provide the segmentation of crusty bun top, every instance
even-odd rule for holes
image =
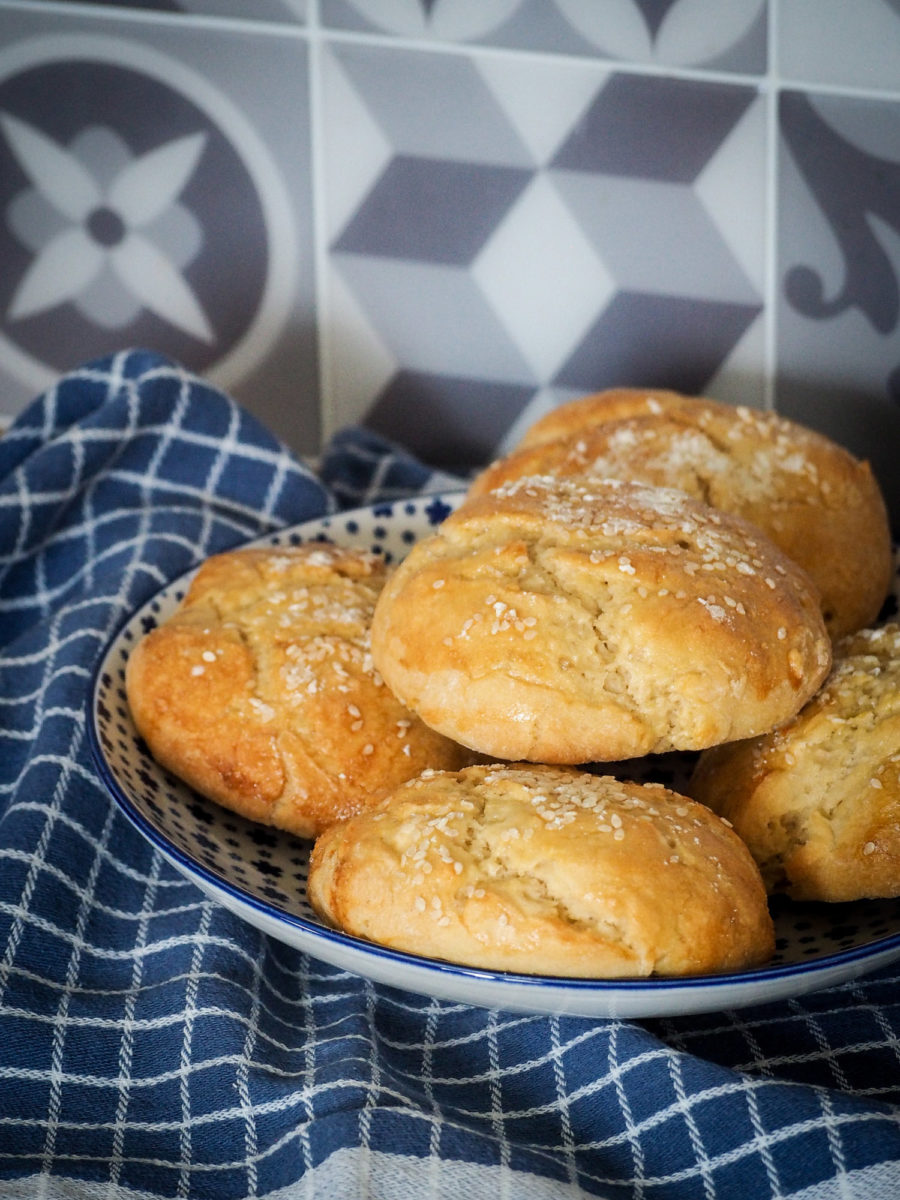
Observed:
[[[792,721],[765,736],[708,751],[700,759],[690,786],[692,794],[732,822],[757,859],[769,890],[789,892],[795,899],[837,901],[900,895],[900,625],[894,623],[856,633],[835,645],[834,666],[825,684]]]
[[[201,565],[182,604],[172,618],[142,639],[129,657],[126,675],[127,694],[135,723],[156,759],[203,794],[248,817],[308,837],[378,799],[426,766],[459,767],[472,756],[423,725],[394,698],[373,666],[369,643],[370,623],[376,600],[389,573],[382,559],[365,551],[310,543],[296,547],[240,550],[212,557]]]
[[[596,424],[638,416],[666,414],[673,417],[679,411],[685,412],[689,419],[696,403],[696,399],[670,389],[648,389],[624,387],[605,390],[558,405],[533,422],[523,433],[516,448],[523,449],[540,443],[579,434]]]
[[[484,968],[547,975],[602,977],[697,974],[744,968],[767,960],[774,950],[773,930],[759,873],[742,841],[712,812],[658,785],[630,783],[560,768],[517,764],[473,767],[459,772],[425,772],[376,808],[326,832],[312,850],[308,885],[311,904],[327,923],[354,935],[404,951]]]
[[[587,474],[675,487],[718,508],[750,520],[806,570],[819,589],[826,625],[834,638],[875,622],[886,595],[892,572],[891,538],[885,501],[869,466],[824,435],[771,413],[670,393],[621,389],[583,398],[550,412],[525,434],[518,448],[475,477],[469,495],[481,494],[519,477],[536,474],[570,475]]]
[[[608,761],[674,749],[696,749],[770,728],[791,716],[819,686],[830,664],[830,646],[813,587],[806,575],[753,527],[672,490],[616,481],[530,477],[464,503],[433,535],[414,546],[380,596],[373,619],[372,650],[377,667],[396,694],[430,726],[491,757],[554,763]]]

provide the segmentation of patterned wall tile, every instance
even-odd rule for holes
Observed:
[[[516,427],[561,399],[615,383],[665,384],[697,392],[719,378],[727,389],[729,360],[754,330],[761,308],[762,224],[735,219],[734,196],[761,212],[764,186],[764,125],[760,99],[753,87],[611,73],[579,62],[520,66],[489,56],[438,53],[335,43],[325,60],[327,126],[343,128],[341,145],[328,147],[328,209],[343,214],[331,231],[328,323],[337,333],[328,340],[329,408],[337,425],[360,417],[385,434],[400,438],[434,461],[481,461],[515,435]],[[737,399],[760,404],[763,390],[759,376],[742,380]],[[348,373],[340,364],[348,355],[372,360],[369,367]]]
[[[777,408],[826,431],[865,456],[870,456],[896,513],[900,516],[900,482],[896,470],[896,448],[900,441],[900,102],[786,91],[780,98],[781,133]]]
[[[715,68],[724,71],[764,73],[767,59],[767,0],[605,0],[601,3],[587,3],[583,0],[320,0],[323,23],[334,29],[372,32],[437,42],[460,42],[597,57],[636,63]]]
[[[900,2],[894,0],[779,0],[778,49],[779,70],[786,79],[805,82],[900,91]]]
[[[300,39],[263,38],[248,57],[246,39],[232,30],[156,23],[0,10],[0,371],[6,407],[24,403],[64,370],[110,350],[140,344],[161,350],[251,402],[261,416],[296,445],[313,450],[319,439],[310,186],[306,46]]]

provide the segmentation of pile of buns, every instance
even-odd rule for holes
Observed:
[[[900,626],[875,626],[892,579],[892,548],[884,500],[868,466],[822,435],[774,415],[665,392],[623,388],[561,406],[533,425],[517,448],[477,476],[457,509],[394,569],[367,551],[313,544],[231,552],[204,563],[176,615],[139,642],[129,660],[126,683],[136,726],[158,761],[202,793],[249,817],[313,838],[308,887],[310,902],[325,923],[404,951],[490,969],[591,977],[699,974],[747,967],[769,959],[775,946],[767,893],[830,901],[900,893]],[[672,751],[693,751],[698,762],[686,795],[617,777],[617,763]]]

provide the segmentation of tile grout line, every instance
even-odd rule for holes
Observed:
[[[0,12],[45,13],[110,21],[122,20],[137,25],[204,28],[210,31],[233,32],[279,38],[292,37],[314,41],[326,37],[336,42],[424,53],[484,56],[597,67],[611,72],[713,83],[759,86],[765,84],[772,74],[771,69],[760,73],[731,71],[646,62],[629,62],[586,52],[581,54],[557,50],[483,44],[476,42],[434,41],[409,35],[356,30],[328,29],[321,25],[316,0],[310,0],[306,20],[281,22],[266,19],[113,7],[93,3],[89,0],[0,0]],[[817,93],[863,99],[900,101],[900,88],[870,87],[794,77],[778,79],[780,88],[798,88]],[[773,26],[777,23],[778,0],[769,0]]]
[[[582,54],[549,49],[494,45],[476,42],[434,41],[407,35],[354,30],[327,29],[327,37],[333,41],[385,49],[397,49],[412,52],[440,54],[445,53],[461,56],[480,55],[489,58],[527,60],[565,65],[593,67],[612,73],[640,75],[652,78],[671,78],[688,81],[758,87],[766,82],[771,71],[747,72],[649,62],[631,62],[605,56],[599,52]],[[835,84],[797,77],[778,80],[781,85],[851,97],[887,100],[900,100],[900,89],[843,84]],[[770,11],[776,11],[778,0],[769,0]]]
[[[322,67],[323,39],[318,0],[308,0],[306,31],[308,51],[308,115],[311,174],[310,186],[314,271],[314,296],[318,422],[318,449],[324,445],[330,432],[330,416],[332,405],[331,335],[326,315],[328,259],[327,248],[327,200],[325,180],[324,119],[324,103]]]
[[[775,410],[775,379],[777,368],[777,289],[778,271],[777,250],[780,225],[778,203],[779,180],[778,159],[778,108],[780,89],[778,76],[779,62],[778,36],[780,31],[779,0],[769,0],[769,44],[765,82],[766,94],[766,167],[764,268],[765,290],[765,308],[763,406],[766,410]]]

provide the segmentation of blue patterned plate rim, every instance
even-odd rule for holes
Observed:
[[[200,887],[275,937],[330,963],[351,959],[349,970],[401,988],[489,1006],[537,1012],[568,1010],[581,1014],[613,1015],[621,999],[624,1015],[648,1017],[717,1010],[780,999],[844,981],[900,958],[900,901],[859,901],[852,905],[800,905],[773,899],[776,935],[790,929],[794,938],[813,944],[806,958],[773,962],[743,971],[698,976],[601,979],[496,972],[419,956],[372,943],[323,925],[314,915],[306,917],[204,862],[201,856],[172,836],[116,769],[116,757],[105,734],[110,722],[107,698],[115,684],[116,660],[123,662],[147,613],[163,613],[179,601],[195,572],[195,567],[164,586],[131,613],[107,643],[94,674],[88,718],[89,743],[98,775],[124,816],[173,865]],[[413,542],[434,527],[459,503],[463,493],[440,493],[386,502],[317,518],[252,539],[247,545],[294,544],[312,539],[366,545],[390,559],[398,559]],[[226,826],[247,827],[274,843],[291,842],[296,852],[301,842],[266,826],[255,826],[190,792],[193,804],[207,809]],[[852,941],[858,914],[874,913],[872,928],[892,926],[892,931],[818,954],[821,938]],[[135,744],[127,749],[137,754],[140,740],[120,708],[119,721]],[[182,784],[152,763],[165,787],[188,792]],[[648,762],[646,775],[676,787],[677,781],[657,773],[657,760]],[[678,775],[681,755],[665,768]],[[400,973],[395,983],[388,977],[394,968]],[[477,990],[480,985],[490,989],[484,997]]]

